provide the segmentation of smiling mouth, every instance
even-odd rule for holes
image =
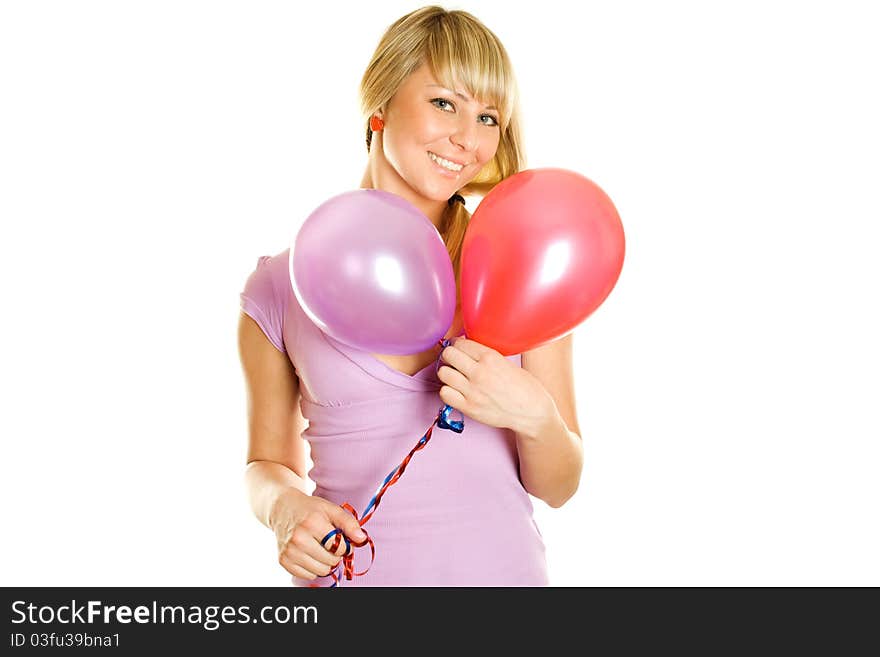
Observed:
[[[442,169],[451,173],[459,173],[464,167],[464,165],[458,165],[449,161],[439,157],[434,152],[427,151],[429,158]],[[456,168],[449,168],[454,167]]]

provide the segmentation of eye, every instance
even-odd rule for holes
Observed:
[[[430,101],[433,103],[444,103],[447,105],[452,106],[451,102],[443,98],[435,98]],[[434,105],[437,106],[439,105]]]
[[[435,104],[436,107],[443,109],[438,103],[444,103],[449,106],[454,108],[452,102],[444,98],[433,98],[430,102]],[[499,126],[498,121],[494,115],[488,114],[482,114],[481,118],[485,117],[491,119],[493,123],[482,123],[485,125],[492,127]],[[448,111],[447,109],[442,111]]]

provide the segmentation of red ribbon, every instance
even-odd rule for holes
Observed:
[[[437,417],[422,437],[401,463],[387,478],[368,505],[363,518],[359,518],[356,510],[347,502],[340,505],[353,515],[366,535],[366,539],[360,542],[355,542],[344,535],[341,529],[336,528],[325,536],[321,544],[334,555],[343,539],[346,543],[346,551],[341,560],[343,572],[342,576],[338,575],[338,565],[330,574],[334,581],[329,587],[335,587],[340,583],[343,577],[350,581],[356,576],[361,576],[367,573],[374,561],[376,552],[374,543],[363,527],[376,511],[381,500],[387,490],[400,479],[414,454],[425,447],[431,438],[435,425],[450,429],[460,433],[463,425],[462,421],[450,423],[447,418],[451,408],[447,405],[442,407]],[[361,572],[354,572],[353,564],[354,554],[352,542],[356,548],[369,544],[371,549],[371,564]],[[452,342],[446,339],[441,339],[437,343],[443,348]],[[335,539],[329,548],[326,543],[331,537]],[[310,587],[321,587],[317,584],[311,584]],[[441,349],[441,354],[438,358],[438,369],[442,353]]]

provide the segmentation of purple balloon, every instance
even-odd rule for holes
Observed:
[[[456,304],[456,289],[453,267],[446,247],[439,233],[430,220],[408,201],[392,193],[373,189],[359,189],[332,197],[312,212],[299,229],[290,252],[289,268],[292,286],[301,306],[316,325],[332,337],[352,347],[381,354],[409,354],[427,350],[446,334],[453,320]]]

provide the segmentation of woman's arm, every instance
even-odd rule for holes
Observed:
[[[305,472],[305,442],[301,435],[306,425],[299,406],[299,380],[287,356],[274,347],[254,320],[245,313],[241,313],[238,333],[239,353],[246,382],[249,436],[245,484],[250,505],[256,517],[267,527],[273,528],[273,518],[282,505],[296,504],[298,499],[308,496]]]
[[[583,447],[576,412],[572,356],[572,333],[522,354],[522,367],[538,379],[549,394],[548,402],[534,424],[523,426],[516,432],[521,481],[528,492],[556,509],[561,506],[577,491],[583,467]]]
[[[304,479],[287,467],[276,462],[260,460],[248,463],[245,473],[245,484],[250,505],[255,515],[263,525],[271,529],[275,528],[275,518],[286,510],[284,505],[295,505],[297,498],[301,495],[306,497]]]
[[[444,384],[439,393],[442,401],[466,415],[490,426],[509,428],[516,433],[521,481],[527,491],[555,508],[563,504],[577,491],[583,463],[582,447],[576,415],[572,359],[572,338],[571,334],[522,354],[522,367],[516,366],[494,349],[469,339],[458,338],[442,352],[442,359],[449,364],[438,368],[438,376]]]
[[[516,436],[521,480],[525,489],[532,495],[541,499],[554,508],[560,508],[577,490],[583,467],[583,452],[582,441],[578,433],[570,430],[558,412],[547,413],[547,421],[532,434],[516,432]]]

